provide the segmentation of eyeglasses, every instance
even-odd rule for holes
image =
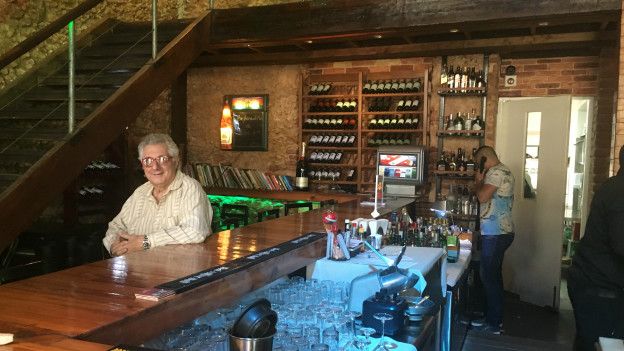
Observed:
[[[155,162],[160,166],[167,163],[168,162],[172,159],[172,157],[164,155],[154,158],[150,157],[146,157],[142,159],[141,160],[142,165],[145,167],[150,167],[155,164],[153,163]]]

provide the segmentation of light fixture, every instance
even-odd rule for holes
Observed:
[[[381,39],[383,36],[380,34],[376,34],[378,35],[374,35],[374,38],[379,39]]]
[[[539,21],[538,26],[548,26],[549,24],[549,22],[545,21],[541,22],[540,23]]]
[[[233,127],[231,111],[227,98],[224,103],[220,124],[220,139],[221,149],[226,150],[231,150],[233,141]]]
[[[455,33],[459,32],[459,29],[455,28],[453,28],[448,31],[451,33]]]
[[[307,45],[308,44],[312,44],[314,42],[311,40],[306,40]]]

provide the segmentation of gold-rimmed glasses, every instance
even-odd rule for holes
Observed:
[[[154,165],[156,163],[160,166],[169,162],[172,158],[171,156],[163,155],[154,158],[150,157],[146,157],[140,160],[142,165],[145,167],[150,167]]]

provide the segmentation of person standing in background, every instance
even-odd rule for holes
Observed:
[[[139,159],[148,182],[138,187],[124,204],[120,212],[109,224],[103,243],[112,256],[118,256],[135,251],[146,250],[153,247],[171,244],[202,243],[211,232],[212,207],[201,185],[194,179],[179,171],[179,149],[168,134],[149,134],[143,138],[138,147]]]
[[[620,339],[624,339],[624,168],[624,145],[619,152],[620,169],[616,175],[608,179],[594,195],[586,225],[585,234],[578,245],[569,270],[568,285],[568,293],[573,307],[576,324],[576,336],[573,350],[595,350],[595,344],[600,336]]]
[[[480,275],[485,293],[485,318],[471,321],[472,326],[493,334],[501,334],[502,330],[504,294],[502,267],[505,252],[514,240],[514,228],[512,218],[512,210],[514,198],[514,178],[509,168],[500,161],[494,149],[489,146],[481,146],[475,154],[475,161],[479,163],[480,170],[475,173],[475,191],[480,203],[481,258],[480,263]]]

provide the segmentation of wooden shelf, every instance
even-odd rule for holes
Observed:
[[[362,132],[370,132],[389,133],[421,133],[423,129],[363,129]]]
[[[304,116],[338,116],[349,115],[353,115],[357,116],[359,112],[305,112],[301,114]]]
[[[303,95],[302,97],[306,99],[313,99],[332,98],[343,98],[356,99],[357,101],[358,95],[356,94],[352,94],[354,95],[348,94],[329,94],[325,95]]]
[[[357,147],[346,147],[326,146],[308,146],[306,147],[310,150],[353,150],[357,150]]]
[[[472,179],[473,178],[475,173],[474,171],[470,172],[464,171],[463,172],[457,171],[444,171],[434,170],[433,172],[436,176],[450,178],[468,179]]]
[[[415,93],[390,93],[370,94],[362,94],[362,97],[372,98],[379,97],[411,97],[422,96],[425,94],[422,92],[417,92]]]
[[[321,180],[309,179],[309,181],[314,183],[321,184],[338,184],[351,185],[355,185],[359,182],[355,181],[345,181],[335,180],[337,181],[331,180]]]
[[[357,128],[353,128],[355,129],[302,129],[302,132],[325,132],[344,133],[357,133]]]
[[[317,163],[308,163],[308,166],[315,167],[326,167],[330,168],[334,167],[343,168],[357,168],[357,164],[352,164],[332,163],[321,163],[315,162]]]
[[[362,112],[363,115],[399,115],[422,114],[422,111],[378,111],[374,112]]]
[[[454,88],[440,88],[437,93],[442,96],[476,96],[481,97],[487,95],[487,90],[482,87],[477,88],[475,87],[467,88],[459,88],[459,90],[465,90],[465,92],[456,92]]]
[[[479,131],[471,130],[453,130],[451,131],[440,131],[436,134],[440,137],[482,137],[486,134],[484,130],[477,130]]]

